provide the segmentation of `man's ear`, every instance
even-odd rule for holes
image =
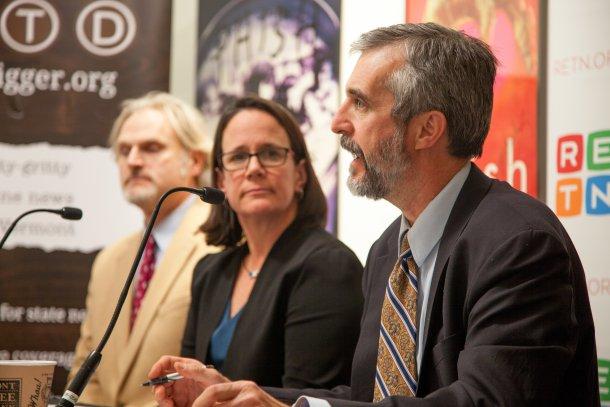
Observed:
[[[188,153],[188,160],[187,165],[189,176],[199,178],[199,176],[203,171],[206,166],[207,162],[207,157],[203,151],[193,150]]]
[[[409,126],[410,128],[412,123],[415,126],[416,134],[414,145],[415,150],[427,149],[436,145],[442,137],[446,135],[447,125],[447,121],[445,115],[439,111],[429,111],[418,115],[411,120]]]

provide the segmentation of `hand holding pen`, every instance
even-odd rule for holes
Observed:
[[[210,365],[205,365],[198,360],[172,356],[164,356],[153,365],[148,375],[150,380],[142,385],[153,386],[156,401],[162,406],[184,406],[191,405],[198,396],[208,387],[214,384],[228,382],[228,379],[223,376]]]
[[[164,376],[156,377],[148,381],[144,382],[141,386],[152,386],[159,385],[179,380],[184,378],[183,376],[176,372],[175,373],[171,373]],[[205,365],[205,369],[214,369],[214,365]]]
[[[193,405],[214,407],[220,403],[243,403],[246,399],[249,403],[271,407],[289,407],[267,393],[254,383],[246,380],[231,382],[216,370],[204,365],[198,360],[168,356],[164,356],[155,364],[149,373],[149,377],[153,380],[158,379],[165,383],[154,386],[154,393],[155,399],[160,407],[184,407]],[[158,376],[173,369],[177,370],[175,373],[160,377]],[[182,376],[182,381],[177,377]]]

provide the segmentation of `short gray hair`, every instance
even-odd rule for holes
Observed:
[[[122,110],[113,124],[108,140],[109,146],[114,150],[117,139],[124,123],[134,113],[143,109],[154,109],[163,113],[178,139],[187,151],[202,151],[206,158],[206,164],[203,172],[199,178],[199,183],[204,185],[209,183],[209,169],[211,146],[211,138],[206,136],[203,116],[197,109],[174,96],[164,92],[152,91],[139,98],[127,99],[121,103]]]
[[[363,34],[351,47],[352,52],[360,52],[392,46],[399,52],[404,51],[405,63],[388,76],[386,85],[395,98],[392,114],[396,123],[407,123],[415,116],[426,111],[437,110],[445,115],[448,125],[449,151],[454,156],[466,158],[476,157],[482,154],[483,144],[489,130],[493,100],[493,85],[495,77],[497,61],[487,44],[462,32],[447,28],[434,23],[400,24],[387,27],[378,28]]]

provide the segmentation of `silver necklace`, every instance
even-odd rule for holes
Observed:
[[[242,266],[247,273],[250,278],[252,279],[256,279],[258,276],[260,272],[260,269],[255,269],[251,270],[246,267],[245,262],[245,257],[242,261]]]

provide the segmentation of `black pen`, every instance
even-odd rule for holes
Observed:
[[[171,381],[176,381],[184,378],[179,373],[175,372],[167,375],[154,378],[146,382],[142,383],[141,387],[142,386],[153,386],[162,384],[167,383]],[[214,368],[214,366],[212,365],[205,365],[206,368]]]

